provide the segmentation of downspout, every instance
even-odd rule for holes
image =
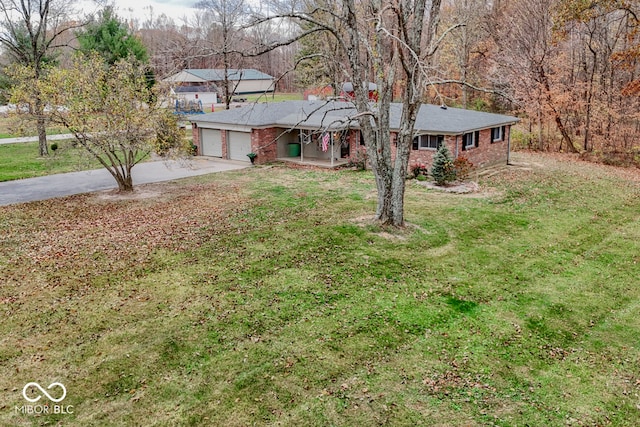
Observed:
[[[455,135],[455,157],[457,160],[459,152],[458,143],[458,135]]]
[[[331,134],[331,140],[330,138],[331,148],[330,152],[331,154],[331,159],[330,163],[332,168],[334,167],[334,143],[333,138],[334,136],[332,132]]]
[[[507,137],[507,165],[511,165],[510,160],[510,139],[511,129],[511,125],[509,125],[509,131]]]

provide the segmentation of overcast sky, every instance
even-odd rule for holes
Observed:
[[[194,12],[193,6],[198,0],[112,0],[116,8],[117,14],[120,18],[129,19],[133,17],[137,18],[141,21],[147,20],[150,16],[150,10],[154,11],[152,16],[156,17],[163,13],[177,22],[184,16],[192,16]],[[89,1],[84,1],[82,8],[84,13],[90,13],[94,10],[100,9],[100,6],[94,2]]]

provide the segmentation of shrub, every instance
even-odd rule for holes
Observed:
[[[346,167],[352,167],[358,170],[366,170],[367,160],[367,154],[365,149],[357,149],[354,154],[350,155],[347,162]]]
[[[460,181],[464,181],[468,179],[471,172],[475,169],[475,165],[464,156],[460,156],[455,159],[453,163],[455,171],[456,178]]]
[[[437,185],[444,185],[455,180],[456,178],[456,172],[450,152],[446,144],[442,144],[434,157],[433,164],[431,170],[431,175]]]
[[[189,154],[192,149],[185,137],[184,130],[179,127],[177,116],[173,114],[166,113],[159,116],[157,120],[156,137],[154,144],[155,153],[161,156],[169,156],[177,154]]]
[[[52,143],[50,149],[51,147],[51,150],[55,152],[59,148],[57,143]]]
[[[414,178],[418,178],[421,176],[425,176],[425,178],[428,174],[428,170],[426,165],[421,163],[415,163],[417,164],[413,164],[410,168],[411,172],[411,177]]]

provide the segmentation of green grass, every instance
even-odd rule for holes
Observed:
[[[59,148],[54,151],[50,149],[50,155],[46,157],[39,157],[38,142],[30,142],[10,144],[0,144],[0,182],[5,181],[43,176],[52,174],[102,168],[103,166],[82,148],[72,147],[72,140],[54,141],[49,144],[56,143]]]
[[[433,192],[410,181],[406,194],[408,227],[400,231],[379,227],[368,220],[375,207],[375,183],[370,173],[257,168],[141,188],[159,193],[152,199],[105,201],[91,194],[0,209],[0,266],[4,279],[0,292],[0,360],[5,370],[0,382],[0,424],[94,426],[150,425],[431,426],[472,426],[639,425],[640,378],[640,181],[609,168],[517,155],[542,167],[515,169],[480,182],[486,193],[464,196]],[[64,382],[74,414],[41,416],[15,414],[14,406],[25,403],[20,390],[28,382]]]
[[[303,100],[303,93],[276,93],[274,94],[256,94],[244,95],[241,97],[246,97],[248,102],[279,102],[293,100]]]
[[[279,102],[293,100],[303,100],[303,93],[277,93],[275,94],[257,94],[243,95],[238,97],[246,98],[248,102],[256,102],[260,103],[265,102]],[[211,104],[206,104],[202,106],[205,113],[210,113],[212,108]],[[220,111],[225,107],[218,107],[215,111]]]

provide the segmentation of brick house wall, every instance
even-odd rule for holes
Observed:
[[[192,142],[197,148],[197,155],[202,155],[202,146],[200,138],[201,135],[200,130],[195,122],[192,122]],[[221,130],[222,156],[223,159],[228,159],[227,134],[226,130]]]
[[[462,135],[448,135],[444,137],[444,142],[448,147],[453,158],[460,157],[465,157],[477,167],[480,168],[502,163],[506,164],[508,157],[508,142],[510,126],[505,126],[505,130],[502,141],[493,142],[491,136],[491,129],[485,129],[479,132],[479,136],[477,146],[468,148],[463,148],[463,142]],[[415,164],[424,164],[429,170],[433,163],[433,159],[437,151],[434,149],[412,149],[410,153],[409,168]],[[353,131],[349,138],[351,149],[351,157],[358,150],[364,151],[364,146],[360,144],[360,136],[358,131]],[[395,158],[396,152],[396,143],[397,134],[393,133],[391,137],[392,141],[392,158]]]
[[[463,140],[461,135],[454,136],[449,135],[443,138],[454,158],[464,156],[477,167],[480,168],[507,162],[508,156],[508,145],[510,130],[510,126],[506,125],[502,141],[492,142],[491,129],[485,129],[479,132],[477,147],[463,148]],[[275,161],[278,156],[277,147],[277,140],[283,130],[279,128],[265,128],[263,129],[253,129],[251,133],[251,143],[252,151],[257,154],[255,161],[256,165]],[[409,167],[417,163],[424,164],[429,169],[433,162],[433,158],[436,153],[436,149],[412,149],[410,154]],[[348,137],[350,148],[350,157],[357,157],[366,150],[360,142],[360,131],[352,130]],[[194,122],[192,128],[193,143],[198,149],[198,154],[201,154],[200,130]],[[222,131],[222,158],[228,158],[227,132]],[[396,147],[395,140],[397,135],[393,133],[392,138],[392,158],[396,153]]]
[[[228,131],[224,130],[221,131],[222,154],[222,158],[225,159],[229,159],[228,147],[228,143],[227,139],[228,135]]]
[[[448,147],[453,158],[460,157],[465,157],[477,167],[481,168],[507,162],[508,156],[508,145],[510,126],[505,126],[505,130],[502,141],[493,142],[491,129],[480,130],[477,146],[466,148],[463,145],[463,140],[461,135],[449,135],[444,137],[444,142]],[[410,154],[409,167],[414,164],[423,164],[430,168],[437,150],[433,149],[412,149]],[[395,147],[392,154],[395,155]]]
[[[412,148],[410,153],[409,166],[409,170],[413,164],[423,164],[429,169],[433,163],[433,159],[437,151],[438,150],[432,149],[417,149]],[[448,146],[449,150],[455,159],[456,153],[456,139],[459,137],[453,136],[445,136],[444,143]],[[395,148],[394,150],[394,156],[395,154]]]
[[[197,148],[197,155],[201,155],[202,152],[200,140],[200,132],[198,127],[196,123],[192,121],[192,142]]]
[[[251,143],[252,151],[258,155],[255,160],[255,164],[263,164],[271,161],[275,161],[277,157],[277,139],[282,130],[278,128],[265,128],[263,129],[253,129],[251,133]]]
[[[508,143],[510,136],[510,126],[505,126],[505,130],[501,141],[493,142],[491,136],[491,129],[486,129],[480,132],[480,135],[478,147],[473,147],[459,152],[459,155],[465,156],[468,160],[472,162],[476,167],[481,168],[503,163],[506,164],[508,159]],[[459,148],[463,145],[460,137],[458,137]]]

